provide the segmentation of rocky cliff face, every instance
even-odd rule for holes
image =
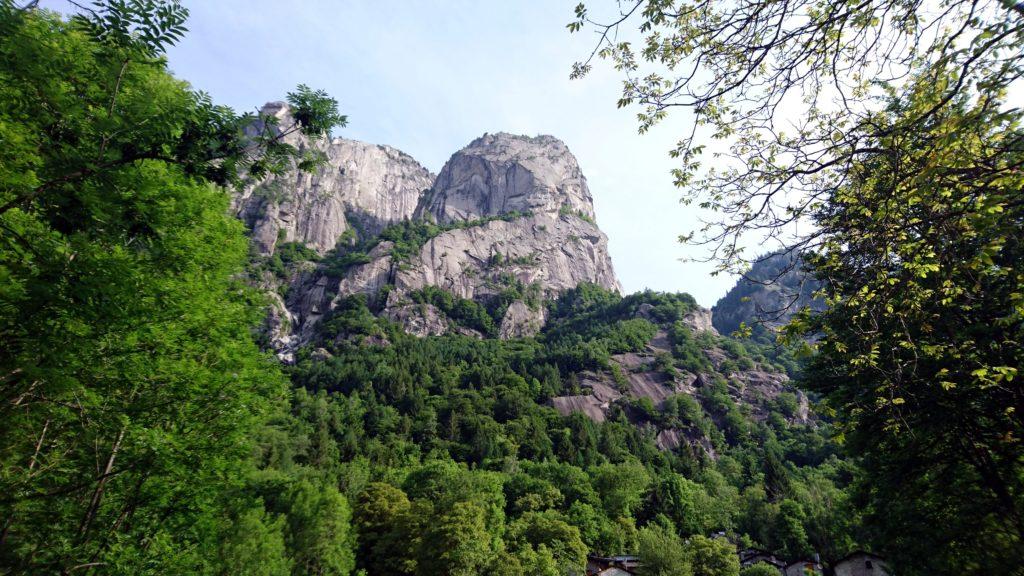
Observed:
[[[820,310],[824,303],[813,298],[814,291],[818,288],[818,282],[807,276],[793,255],[775,254],[762,259],[755,263],[745,277],[740,279],[734,287],[712,307],[714,327],[723,334],[730,334],[739,328],[740,323],[745,323],[749,326],[762,325],[770,328],[785,324],[793,314],[805,307]]]
[[[431,214],[439,222],[469,220],[515,212],[574,213],[590,220],[594,219],[592,199],[584,177],[576,160],[563,142],[551,136],[528,137],[499,133],[482,136],[452,156],[441,171],[432,190],[424,199],[420,212]]]
[[[703,350],[712,365],[707,371],[690,372],[680,369],[673,374],[666,372],[657,361],[658,356],[672,357],[672,345],[666,330],[660,329],[640,352],[611,355],[610,363],[615,369],[610,372],[584,372],[579,375],[579,393],[551,398],[550,405],[563,416],[579,413],[597,422],[605,422],[616,405],[635,423],[640,424],[644,419],[631,404],[645,398],[656,408],[661,408],[673,395],[688,395],[704,402],[700,389],[717,380],[723,383],[729,396],[744,406],[749,418],[762,422],[768,419],[774,404],[782,394],[790,394],[796,406],[787,418],[791,424],[804,425],[811,422],[809,399],[803,392],[791,385],[788,375],[766,366],[754,366],[747,369],[734,369],[723,363],[729,354],[716,346]],[[711,439],[698,430],[659,425],[656,434],[656,443],[662,450],[674,450],[686,444],[695,452],[702,452],[712,459],[717,458]],[[695,331],[714,329],[701,323],[692,324],[693,318],[711,317],[705,310],[682,320]]]
[[[254,246],[263,255],[272,254],[277,242],[301,242],[322,254],[335,247],[340,238],[355,236],[358,230],[363,236],[377,234],[387,225],[412,217],[423,193],[433,185],[434,175],[409,156],[394,148],[343,139],[312,141],[297,132],[284,137],[287,143],[302,149],[317,147],[327,155],[327,163],[315,173],[295,172],[282,176],[275,176],[247,185],[235,199],[234,207],[238,216],[250,226]],[[290,126],[292,121],[287,104],[278,102],[265,105],[261,113],[278,117],[280,127]],[[256,124],[249,130],[275,129]]]
[[[538,283],[548,297],[586,281],[618,290],[618,285],[607,253],[606,238],[596,226],[575,217],[541,213],[506,221],[498,220],[478,226],[443,233],[427,242],[421,250],[418,258],[395,274],[395,287],[401,290],[415,290],[430,285],[438,286],[462,298],[472,299],[492,293],[501,276],[509,276],[527,285]]]
[[[269,258],[281,242],[299,242],[326,256],[317,266],[304,268],[288,278],[287,298],[277,304],[273,313],[274,343],[283,351],[311,340],[319,323],[347,296],[364,293],[372,299],[386,289],[388,297],[379,299],[380,313],[404,325],[412,334],[441,334],[456,328],[434,305],[411,304],[411,297],[426,287],[438,287],[457,298],[486,303],[508,294],[510,287],[535,295],[504,306],[504,315],[496,321],[496,334],[507,339],[535,334],[544,324],[543,307],[537,302],[587,281],[620,292],[607,249],[607,239],[596,225],[590,192],[577,162],[563,142],[550,136],[528,137],[501,133],[478,138],[450,159],[436,178],[409,156],[392,148],[339,139],[312,143],[298,134],[287,137],[297,147],[316,146],[327,152],[328,164],[316,173],[273,177],[246,186],[235,200],[235,211],[250,227],[255,248]],[[422,221],[430,236],[397,254],[395,242],[374,240],[387,226],[409,220]],[[289,120],[287,106],[277,103],[263,109],[281,118],[284,126]],[[356,259],[352,253],[361,246],[371,246]]]

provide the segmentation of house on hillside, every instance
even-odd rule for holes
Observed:
[[[821,564],[812,560],[800,560],[789,563],[784,568],[782,573],[786,576],[823,576],[823,569]]]
[[[764,550],[751,548],[738,551],[738,555],[741,569],[759,563],[766,563],[778,569],[781,575],[785,567],[785,563],[779,560],[772,554]]]
[[[874,554],[862,550],[858,550],[849,554],[835,563],[834,570],[836,576],[892,576],[892,572],[889,568],[884,559]]]
[[[616,567],[610,567],[594,574],[593,576],[635,576],[635,573],[622,568]]]
[[[587,558],[586,573],[587,576],[633,576],[636,572],[640,564],[638,557],[628,555],[604,557],[591,555]]]

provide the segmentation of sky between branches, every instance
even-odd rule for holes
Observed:
[[[704,255],[703,248],[680,246],[677,236],[698,226],[696,207],[680,205],[669,171],[676,164],[667,154],[691,120],[681,112],[643,136],[637,134],[634,110],[615,108],[620,91],[619,77],[606,66],[598,66],[586,79],[570,81],[570,65],[590,52],[594,39],[590,34],[570,35],[564,26],[572,19],[575,1],[478,2],[467,0],[382,2],[314,0],[293,3],[267,0],[182,0],[191,13],[185,38],[167,52],[172,72],[236,110],[252,110],[267,101],[279,100],[299,82],[324,89],[338,100],[351,121],[337,136],[393,146],[407,152],[436,174],[450,155],[483,133],[503,131],[528,135],[551,134],[565,141],[579,161],[591,187],[599,224],[609,237],[612,260],[626,293],[648,289],[689,292],[709,308],[736,280],[727,276],[711,277],[713,265],[679,260]],[[63,0],[44,0],[40,6],[67,12],[74,8]]]

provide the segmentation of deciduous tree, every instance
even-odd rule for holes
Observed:
[[[320,134],[342,120],[333,100],[303,87],[291,96],[309,122],[249,136],[241,128],[256,119],[237,115],[169,75],[161,52],[184,34],[187,11],[174,1],[100,2],[69,21],[35,7],[18,8],[9,0],[0,2],[0,203],[0,480],[0,563],[5,573],[198,573],[214,569],[218,555],[217,528],[228,515],[226,496],[240,483],[248,461],[247,438],[269,405],[285,396],[284,382],[276,366],[257,349],[250,332],[260,313],[251,294],[237,279],[248,253],[242,226],[228,215],[228,193],[216,183],[232,181],[241,170],[255,173],[315,161],[279,139],[288,129]]]
[[[705,244],[724,270],[742,271],[748,260],[742,248],[752,241],[793,254],[820,281],[828,309],[816,317],[807,312],[786,330],[791,337],[813,336],[818,352],[806,384],[824,395],[840,419],[842,434],[865,468],[862,489],[875,544],[906,574],[990,573],[1023,565],[1024,463],[1020,343],[1024,330],[1021,244],[1023,139],[1019,112],[1006,96],[1024,75],[1024,11],[1019,3],[999,1],[894,2],[748,2],[641,0],[624,4],[622,13],[604,25],[592,20],[586,5],[578,7],[572,31],[596,25],[600,41],[592,57],[609,57],[625,76],[621,106],[639,104],[641,132],[662,120],[673,107],[690,109],[696,122],[672,153],[682,161],[674,177],[687,199],[715,212],[706,228],[683,239]],[[699,158],[708,140],[719,140],[714,170],[702,170]],[[623,27],[636,21],[642,47],[637,50]],[[590,60],[577,65],[573,75],[586,74]]]

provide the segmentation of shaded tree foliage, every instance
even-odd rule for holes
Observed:
[[[875,140],[879,153],[857,164],[832,205],[819,216],[834,236],[810,260],[825,283],[828,310],[816,318],[805,317],[791,329],[823,333],[808,385],[824,393],[843,416],[845,432],[852,448],[863,455],[870,482],[863,487],[874,509],[868,519],[878,528],[878,540],[892,542],[892,557],[906,562],[945,541],[947,554],[930,554],[923,564],[935,572],[963,563],[983,571],[1024,563],[1020,554],[1024,531],[1024,453],[1019,440],[1024,432],[1019,406],[1024,399],[1018,374],[1024,358],[1020,344],[1024,331],[1020,232],[1024,219],[1021,198],[1024,141],[1019,112],[1003,112],[998,99],[974,105],[960,98],[956,106],[933,116],[929,129],[913,138]],[[895,124],[929,106],[938,98],[923,78],[908,100],[896,100],[877,122]],[[909,526],[930,526],[912,540],[904,535]],[[886,208],[869,216],[870,207],[883,204]]]
[[[859,495],[873,544],[905,574],[979,574],[1013,570],[1022,565],[1024,450],[1021,446],[1021,247],[1021,112],[1006,98],[1024,74],[1024,10],[1019,3],[992,1],[834,3],[768,2],[740,3],[642,0],[624,4],[622,13],[605,25],[592,20],[586,6],[578,7],[571,31],[595,26],[600,35],[594,57],[609,57],[625,76],[621,105],[641,104],[640,127],[645,131],[675,107],[690,108],[697,121],[673,152],[682,162],[674,177],[688,199],[716,212],[707,227],[683,238],[706,245],[723,270],[743,271],[743,246],[753,241],[795,256],[819,282],[827,309],[818,316],[806,311],[785,329],[789,338],[811,337],[817,351],[805,385],[825,395],[841,422],[842,437],[864,466]],[[703,139],[721,140],[719,171],[700,168]],[[637,26],[641,47],[615,33]],[[799,115],[778,115],[782,107],[803,101]],[[589,69],[586,61],[573,70],[578,77]],[[784,501],[789,524],[796,509]]]
[[[260,165],[303,163],[303,153],[281,145],[277,135],[246,137],[241,128],[252,120],[215,105],[167,72],[162,52],[183,34],[187,10],[171,2],[100,2],[69,21],[34,7],[20,8],[7,0],[0,1],[0,260],[0,434],[0,565],[5,573],[224,573],[260,557],[268,574],[287,570],[279,518],[261,514],[250,497],[236,494],[250,468],[248,438],[263,417],[287,392],[277,365],[257,349],[250,332],[260,313],[251,292],[237,280],[246,260],[247,242],[240,224],[228,216],[228,193],[213,183],[232,181],[239,169],[257,173]],[[292,99],[309,109],[308,124],[284,128],[321,132],[340,121],[333,99],[301,88]],[[251,527],[255,542],[228,530],[233,522]],[[220,532],[231,533],[220,547]]]

